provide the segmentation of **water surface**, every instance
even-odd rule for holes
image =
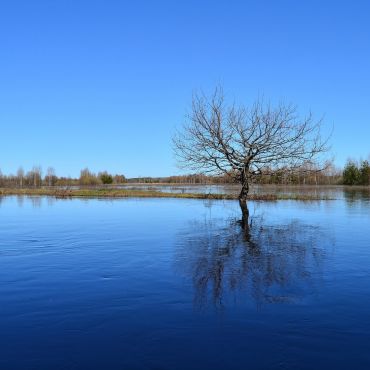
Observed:
[[[306,203],[289,201],[251,203],[252,225],[249,235],[242,231],[238,222],[239,211],[236,201],[211,201],[176,199],[57,200],[44,197],[0,197],[0,369],[315,369],[370,369],[370,202],[368,197],[357,193],[353,195],[344,194],[339,200]]]

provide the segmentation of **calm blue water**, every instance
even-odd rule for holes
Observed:
[[[0,198],[0,369],[54,369],[235,369],[370,369],[370,200],[365,197],[347,196],[340,200],[309,203],[286,201],[271,203],[251,203],[252,225],[250,235],[245,235],[237,222],[239,210],[236,202],[171,199],[62,200],[14,197]]]

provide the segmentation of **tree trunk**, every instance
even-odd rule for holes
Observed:
[[[249,227],[249,210],[247,204],[247,198],[249,190],[249,185],[247,181],[246,181],[244,182],[243,182],[241,191],[239,195],[239,204],[241,209],[242,215],[242,225],[243,229],[248,229]]]

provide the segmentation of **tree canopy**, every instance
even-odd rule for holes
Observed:
[[[175,153],[180,166],[204,173],[213,174],[227,174],[234,177],[242,186],[240,197],[241,205],[246,202],[250,182],[259,175],[268,173],[272,175],[277,172],[284,170],[304,169],[308,172],[324,167],[322,155],[328,150],[327,139],[323,139],[321,133],[322,119],[315,120],[311,113],[301,117],[296,106],[291,104],[280,103],[274,106],[259,98],[250,106],[227,104],[223,92],[222,88],[218,87],[210,97],[203,94],[195,94],[192,101],[191,110],[183,127],[178,131],[173,140]]]

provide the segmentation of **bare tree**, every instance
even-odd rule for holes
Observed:
[[[29,176],[32,178],[34,188],[35,187],[40,187],[42,183],[42,171],[41,166],[34,166],[30,172]]]
[[[211,97],[195,94],[192,101],[191,111],[187,120],[180,131],[175,135],[173,140],[175,153],[180,166],[200,172],[214,175],[225,174],[232,176],[241,186],[239,201],[243,217],[243,224],[247,227],[249,214],[247,203],[250,182],[263,173],[273,174],[279,171],[292,171],[299,168],[312,168],[319,169],[322,162],[321,154],[327,150],[327,139],[323,140],[320,131],[322,121],[314,119],[311,113],[301,118],[295,105],[281,103],[274,107],[260,99],[249,107],[226,104],[222,88],[216,88]]]
[[[99,180],[95,173],[91,172],[88,168],[85,168],[80,171],[80,173],[79,184],[82,185],[86,186],[87,185],[98,185],[100,181]]]
[[[20,166],[17,172],[17,178],[20,189],[21,188],[23,187],[24,178],[25,174],[23,168],[21,167]]]
[[[47,171],[46,177],[47,181],[49,187],[53,185],[55,176],[55,169],[53,167],[49,167],[48,166]]]

